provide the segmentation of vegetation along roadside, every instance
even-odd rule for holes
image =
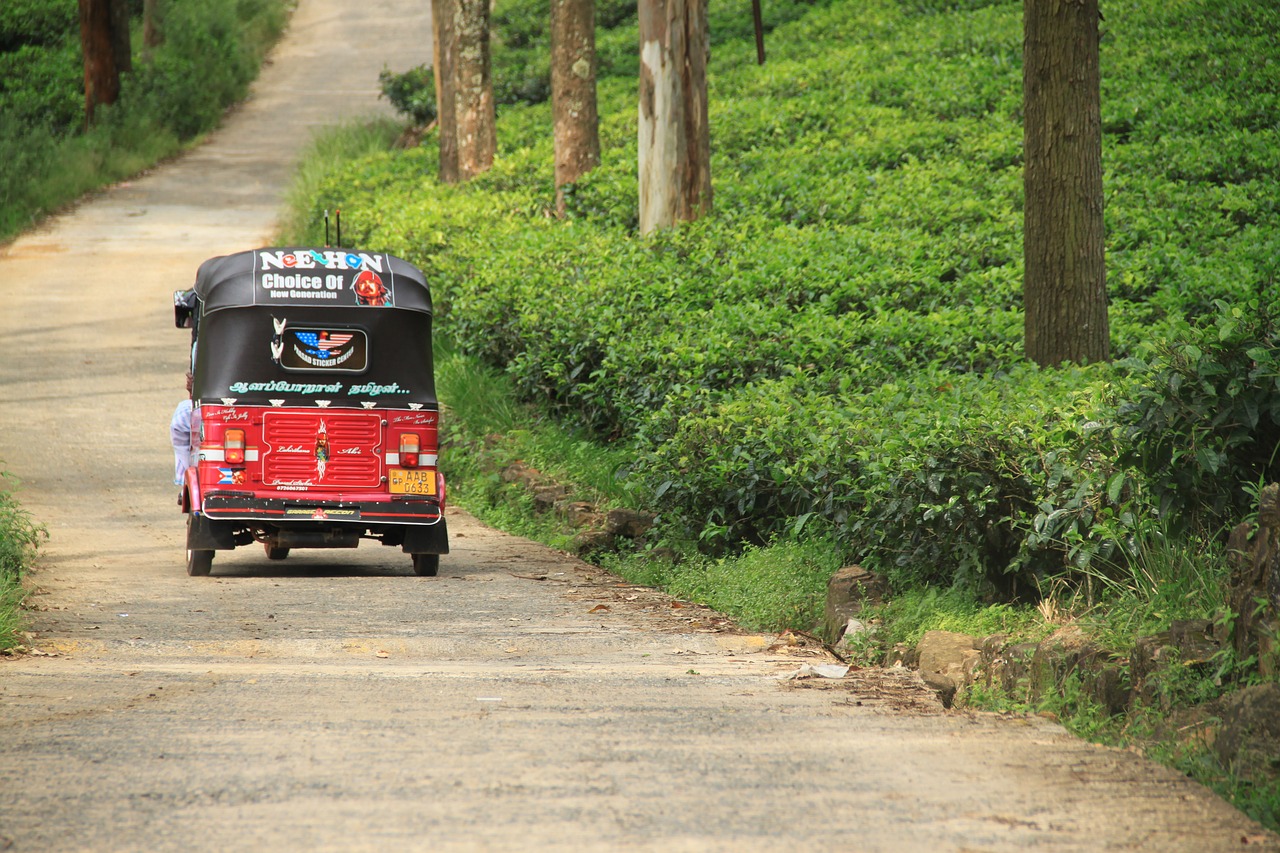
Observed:
[[[183,149],[217,124],[226,108],[244,96],[267,51],[283,31],[292,0],[198,0],[147,4],[151,16],[144,39],[144,3],[128,2],[132,71],[122,74],[120,98],[111,106],[98,108],[93,126],[86,127],[83,62],[75,0],[10,0],[0,5],[0,168],[0,241],[8,239],[87,192],[127,177]],[[12,489],[0,488],[0,651],[22,649],[22,580],[47,532],[21,506]]]
[[[0,241],[6,240],[85,193],[130,176],[182,150],[217,124],[226,108],[244,97],[267,51],[283,31],[293,0],[162,0],[146,5],[150,15],[144,38],[144,2],[128,0],[130,70],[121,75],[118,101],[95,110],[93,126],[86,127],[83,61],[76,0],[6,0],[0,7],[0,147]]]
[[[1104,2],[1102,108],[1112,363],[1044,371],[1021,357],[1021,3],[997,0],[770,3],[767,64],[756,66],[750,21],[735,8],[712,3],[710,97],[715,213],[645,239],[637,236],[635,15],[619,5],[598,15],[601,165],[567,190],[564,218],[554,216],[544,3],[512,0],[494,18],[499,153],[493,169],[463,185],[439,185],[435,144],[364,152],[312,174],[288,239],[319,240],[321,210],[341,207],[350,240],[406,255],[429,273],[450,347],[438,354],[454,495],[493,522],[586,552],[624,575],[715,605],[755,627],[819,630],[832,573],[855,563],[886,591],[862,609],[844,649],[862,663],[895,659],[934,630],[1031,648],[1080,632],[1093,658],[1115,664],[1120,707],[1099,702],[1085,668],[1070,669],[1047,690],[997,690],[1000,678],[964,682],[954,702],[1052,713],[1083,735],[1141,748],[1211,783],[1269,826],[1279,826],[1277,769],[1238,764],[1211,743],[1226,697],[1276,686],[1275,644],[1222,642],[1239,620],[1226,534],[1242,521],[1254,531],[1263,485],[1279,479],[1280,397],[1276,304],[1280,249],[1275,38],[1280,11],[1241,0]],[[628,536],[611,535],[607,509],[641,512],[653,525]],[[412,80],[386,75],[392,102],[413,103]],[[1198,632],[1210,642],[1193,649],[1172,638]],[[603,540],[570,525],[602,523]]]
[[[10,653],[23,649],[23,620],[21,606],[26,594],[22,584],[24,575],[32,565],[38,546],[48,536],[44,528],[33,521],[30,516],[19,504],[11,490],[0,487],[0,654]],[[4,485],[7,475],[0,473],[0,486]]]

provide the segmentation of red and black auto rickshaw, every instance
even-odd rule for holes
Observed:
[[[423,274],[409,263],[386,254],[335,248],[266,248],[213,258],[200,265],[193,290],[175,293],[175,324],[192,329],[192,457],[179,498],[188,519],[187,570],[190,575],[209,575],[215,553],[260,541],[269,559],[284,559],[293,548],[354,548],[363,537],[410,553],[416,574],[436,576],[440,555],[448,552],[444,479],[437,468],[439,409],[434,387],[431,338],[432,302]]]

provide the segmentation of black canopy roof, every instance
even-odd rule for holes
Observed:
[[[194,288],[205,314],[226,308],[256,306],[294,306],[364,308],[390,307],[432,314],[431,295],[422,272],[410,263],[388,254],[345,248],[281,247],[256,249],[208,259],[199,267]]]
[[[265,248],[212,258],[199,267],[194,291],[200,302],[193,325],[193,396],[198,400],[235,399],[242,404],[363,406],[434,405],[435,397],[431,344],[432,302],[422,273],[413,265],[387,254],[344,249]]]

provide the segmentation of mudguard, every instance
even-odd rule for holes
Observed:
[[[231,524],[212,521],[202,514],[196,513],[190,513],[189,520],[187,542],[187,550],[233,550],[236,546],[234,535],[234,528]]]

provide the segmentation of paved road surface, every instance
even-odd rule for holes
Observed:
[[[426,59],[426,4],[415,0],[302,0],[290,31],[249,102],[193,154],[86,203],[0,252],[0,460],[24,482],[23,500],[53,534],[32,600],[38,647],[55,655],[0,662],[0,850],[355,850],[588,849],[718,850],[1236,850],[1247,837],[1266,850],[1277,842],[1201,788],[1131,755],[1080,744],[1046,721],[943,714],[901,673],[870,673],[817,685],[774,678],[811,659],[766,637],[739,633],[709,613],[617,582],[553,552],[485,529],[460,512],[450,517],[454,548],[438,578],[417,578],[398,548],[299,553],[270,565],[253,549],[218,555],[213,578],[189,579],[183,569],[183,520],[174,506],[166,421],[181,393],[186,337],[171,326],[170,291],[188,285],[201,259],[267,242],[293,157],[314,127],[377,109],[376,74],[385,64],[399,71]]]

